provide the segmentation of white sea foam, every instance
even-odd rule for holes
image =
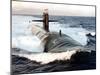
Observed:
[[[91,35],[94,36],[97,34],[95,32],[91,32]]]
[[[34,54],[36,53],[32,54],[16,54],[22,57],[25,57],[29,59],[37,62],[41,62],[41,64],[46,64],[50,62],[52,62],[56,60],[66,60],[70,59],[72,55],[76,53],[78,50],[71,50],[73,51],[69,51],[60,53],[40,53]]]
[[[68,28],[61,27],[61,24],[57,23],[56,25],[52,23],[50,23],[50,30],[53,31],[59,32],[59,30],[63,31],[61,32],[69,36],[83,45],[86,45],[87,43],[86,30],[82,28],[76,28],[66,27]]]
[[[40,39],[39,39],[35,36],[33,35],[31,30],[28,28],[32,25],[31,24],[30,22],[34,19],[40,19],[35,17],[30,16],[26,17],[27,16],[21,16],[15,15],[13,16],[12,17],[12,47],[14,48],[18,48],[27,50],[33,52],[43,52],[44,48],[43,44]]]
[[[19,36],[14,38],[13,36],[12,41],[12,47],[14,48],[18,48],[30,51],[31,52],[43,52],[44,50],[44,44],[35,36]]]

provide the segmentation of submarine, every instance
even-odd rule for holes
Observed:
[[[49,20],[49,18],[48,9],[45,9],[43,13],[43,20],[31,20],[35,22],[35,21],[38,22],[43,22],[43,28],[40,27],[35,25],[32,25],[31,29],[32,27],[31,31],[33,32],[31,33],[37,36],[42,42],[44,45],[44,52],[55,52],[53,53],[62,52],[66,52],[67,50],[71,51],[72,50],[78,50],[83,49],[83,45],[78,42],[70,37],[70,36],[63,34],[61,30],[58,31],[60,32],[50,32],[49,27],[49,22],[55,22],[58,20]]]

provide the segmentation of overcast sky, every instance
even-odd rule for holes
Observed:
[[[17,14],[32,15],[42,15],[43,14],[43,10],[47,8],[49,10],[49,14],[51,15],[55,15],[70,16],[95,16],[95,7],[93,6],[87,6],[73,5],[69,5],[65,4],[67,5],[61,4],[56,4],[42,3],[27,2],[19,2],[13,1],[12,4],[12,14]]]

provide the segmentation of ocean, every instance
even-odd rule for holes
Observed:
[[[34,35],[32,34],[31,29],[30,29],[32,25],[36,25],[42,27],[43,27],[43,23],[41,22],[34,22],[31,20],[41,20],[42,18],[42,16],[32,16],[16,15],[12,15],[12,48],[12,52],[15,50],[16,51],[24,50],[30,54],[26,55],[22,51],[23,55],[24,56],[19,56],[15,54],[15,55],[12,54],[12,73],[15,74],[25,74],[36,73],[53,72],[66,71],[81,70],[96,69],[96,17],[92,17],[78,16],[50,16],[49,19],[53,20],[57,20],[57,22],[50,22],[49,24],[50,28],[50,32],[58,32],[61,30],[62,33],[69,36],[73,39],[80,43],[82,45],[90,51],[92,52],[77,52],[74,54],[75,51],[71,51],[59,54],[48,53],[44,53],[44,47],[41,42],[41,40]],[[39,64],[42,63],[38,61],[44,61],[42,62],[46,64]],[[36,55],[37,53],[36,57],[34,54],[34,51]],[[65,61],[65,59],[66,55],[67,57]],[[37,54],[38,53],[39,53],[41,54]]]

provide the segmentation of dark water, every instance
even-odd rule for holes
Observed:
[[[82,16],[49,16],[49,19],[54,20],[58,20],[58,22],[62,24],[67,24],[63,27],[67,27],[68,23],[70,27],[81,27],[91,31],[95,31],[96,27],[95,29],[96,25],[96,17],[88,17],[84,16],[86,17]],[[42,16],[34,16],[37,17],[42,18]]]
[[[69,16],[55,16],[57,17],[51,16],[50,19],[56,19],[60,22],[58,23],[64,24],[69,24],[70,27],[81,27],[91,31],[95,31],[95,30],[96,24],[95,26],[96,22],[95,24],[96,20],[95,22],[96,18],[94,17],[79,17],[75,16],[77,17]],[[67,25],[64,26],[66,27]]]
[[[90,52],[92,53],[86,52],[79,52],[79,53],[77,52],[76,54],[72,55],[70,60],[56,60],[47,64],[42,65],[38,62],[34,61],[32,61],[26,58],[13,55],[12,56],[12,73],[13,75],[18,74],[23,74],[38,73],[53,72],[68,71],[74,71],[83,70],[87,70],[96,69],[96,52],[94,51]]]

